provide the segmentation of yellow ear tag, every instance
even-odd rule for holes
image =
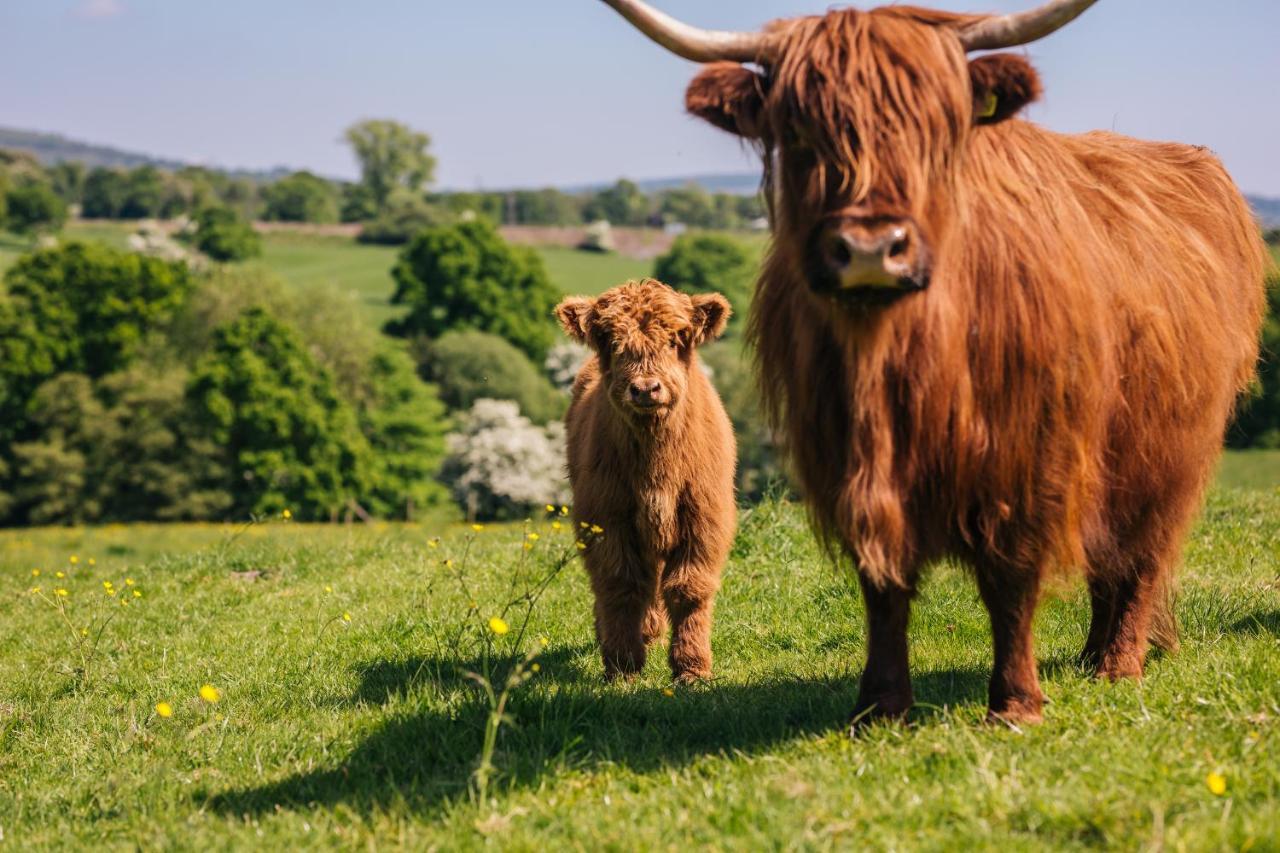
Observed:
[[[982,106],[978,113],[978,118],[990,118],[995,115],[997,110],[998,100],[994,92],[988,91],[984,95]]]

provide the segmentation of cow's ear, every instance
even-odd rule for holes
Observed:
[[[580,343],[588,343],[590,316],[595,303],[589,299],[581,297],[571,297],[562,301],[555,309],[555,313],[566,333],[572,338]]]
[[[991,124],[999,122],[1015,114],[1029,103],[1039,98],[1042,89],[1037,72],[1025,58],[1016,54],[998,53],[980,57],[971,61],[969,67],[973,93],[975,122],[979,124]]]
[[[691,114],[707,121],[717,127],[748,139],[760,138],[762,132],[761,119],[764,101],[765,81],[763,77],[739,64],[731,62],[717,62],[705,66],[690,84],[686,92],[686,110]]]
[[[695,346],[714,340],[722,334],[732,313],[729,302],[720,294],[713,293],[692,295],[693,313],[692,323],[693,329],[693,341]]]

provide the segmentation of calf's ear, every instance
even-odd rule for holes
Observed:
[[[732,313],[731,305],[721,294],[700,294],[692,296],[693,310],[693,334],[695,346],[714,340],[722,334]]]
[[[994,124],[1012,116],[1029,103],[1039,98],[1042,89],[1037,72],[1025,58],[1016,54],[998,53],[980,57],[971,61],[969,67],[974,99],[975,124]]]
[[[761,117],[764,99],[765,81],[761,76],[739,64],[730,62],[717,62],[705,66],[689,85],[686,94],[686,110],[691,114],[704,120],[721,129],[749,139],[759,138],[762,132]]]
[[[566,333],[575,340],[584,344],[588,342],[589,322],[594,303],[590,299],[579,297],[571,297],[562,301],[555,309],[555,313]]]

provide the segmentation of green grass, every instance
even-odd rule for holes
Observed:
[[[1044,724],[1019,732],[982,725],[990,648],[987,623],[971,581],[958,570],[940,566],[924,589],[912,620],[912,663],[920,706],[910,726],[879,726],[852,740],[843,733],[863,652],[861,604],[848,581],[822,561],[796,507],[770,504],[744,514],[717,609],[715,682],[671,691],[660,651],[636,683],[605,685],[592,643],[589,593],[576,563],[554,578],[523,639],[487,637],[483,624],[568,546],[566,534],[535,521],[542,538],[522,557],[520,528],[387,526],[123,526],[0,531],[0,822],[6,840],[20,847],[84,846],[209,848],[282,846],[547,849],[756,848],[1040,849],[1114,846],[1183,849],[1271,849],[1280,833],[1280,492],[1216,491],[1188,544],[1180,604],[1184,650],[1153,660],[1142,685],[1094,683],[1070,662],[1084,638],[1088,608],[1079,584],[1063,582],[1042,606],[1035,633],[1048,705]],[[536,676],[515,689],[494,759],[499,772],[483,801],[468,793],[481,745],[488,705],[464,671],[490,665],[495,676],[540,634],[548,639]],[[94,609],[115,613],[85,678],[76,678],[72,638]],[[49,604],[26,591],[33,582],[67,588],[68,627]],[[1211,771],[1226,776],[1226,794],[1216,797],[1205,785]],[[205,682],[223,693],[215,707],[196,696]],[[162,700],[175,708],[168,720],[152,710]],[[443,558],[463,564],[461,585]]]
[[[565,294],[594,295],[629,280],[642,278],[652,274],[653,263],[652,259],[637,259],[613,253],[607,254],[580,251],[575,249],[555,246],[545,246],[537,248],[553,281]]]
[[[1223,486],[1251,489],[1280,489],[1280,450],[1244,450],[1225,452],[1218,469],[1217,482]]]

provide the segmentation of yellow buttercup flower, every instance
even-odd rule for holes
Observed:
[[[558,531],[562,529],[562,524],[558,521],[553,521],[550,525],[553,531]]]
[[[57,571],[56,573],[55,571],[55,577],[60,579],[65,577],[65,573],[61,571]]]
[[[488,624],[489,628],[495,635],[500,636],[506,635],[510,629],[506,621],[500,617],[494,616],[489,619]]]
[[[563,504],[560,508],[560,515],[568,515],[569,511],[568,506],[563,506]]]
[[[56,596],[63,597],[67,597],[69,593],[67,589],[63,588],[58,588],[54,590]]]
[[[142,597],[142,595],[141,591],[135,589],[133,592],[133,597],[138,598]]]
[[[540,646],[544,648],[548,646],[549,642],[548,638],[544,636],[540,636],[538,641],[539,641]]]
[[[674,690],[669,687],[662,689],[662,694],[667,697],[674,697]]]
[[[31,588],[30,589],[30,594],[41,594],[41,587],[36,586]]]
[[[576,542],[576,546],[578,550],[585,550],[587,544],[580,540]]]
[[[1221,796],[1226,792],[1227,786],[1227,780],[1223,775],[1215,771],[1208,774],[1205,781],[1210,792],[1217,796]]]
[[[347,623],[350,623],[352,620],[352,615],[348,612],[344,612],[342,616],[342,620]]]
[[[428,547],[433,548],[433,549],[438,547],[440,543],[439,537],[434,537],[428,541]]]
[[[523,544],[523,548],[526,552],[532,550],[533,546],[531,542],[526,542]]]
[[[291,519],[292,515],[291,511],[286,507],[282,512],[282,518],[287,521]]]
[[[326,585],[323,590],[327,593],[332,593],[333,590],[331,585]]]
[[[219,702],[221,697],[220,691],[215,687],[210,684],[204,684],[199,689],[199,696],[208,703],[215,704]]]
[[[37,568],[38,569],[32,569],[31,574],[32,577],[36,577],[40,576],[41,572],[41,570]]]
[[[87,561],[88,565],[92,566],[96,565],[96,561],[94,558],[90,557]]]
[[[591,533],[599,535],[604,532],[603,528],[596,524],[592,524],[589,529]]]
[[[89,629],[86,627],[81,629],[80,633],[82,637],[89,637]]]
[[[163,718],[170,718],[173,713],[173,709],[169,702],[160,701],[155,706],[155,711],[157,715]]]
[[[529,541],[534,542],[539,541],[540,535],[535,532],[531,532],[526,535]]]
[[[540,671],[540,664],[536,662],[533,662],[530,667],[531,671],[536,673]]]
[[[471,525],[471,529],[476,532],[480,532],[484,530],[484,524],[475,523]]]
[[[556,511],[555,505],[550,504],[546,504],[545,508],[548,513],[552,513]]]
[[[135,582],[134,579],[130,578],[126,578],[124,583],[128,586],[134,586]]]
[[[71,555],[69,558],[69,562],[74,565],[79,563],[79,559],[77,555]]]

